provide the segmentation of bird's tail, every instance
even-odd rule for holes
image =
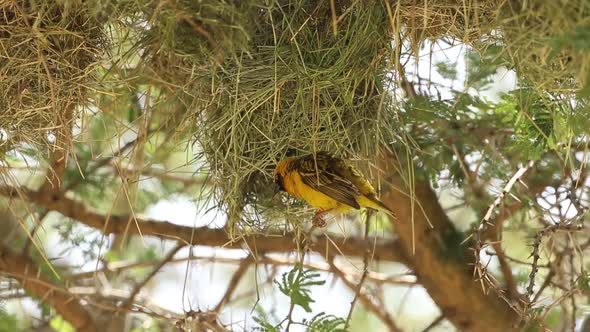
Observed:
[[[386,213],[394,219],[398,219],[395,213],[382,202],[378,199],[375,197],[367,197],[363,196],[359,201],[359,203],[361,206],[369,208]]]

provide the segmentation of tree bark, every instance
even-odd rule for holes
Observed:
[[[457,234],[453,225],[442,208],[435,193],[427,182],[416,179],[405,183],[396,171],[397,162],[389,155],[381,158],[379,164],[385,175],[385,186],[380,199],[397,214],[397,221],[393,221],[394,227],[399,237],[404,256],[408,258],[410,266],[416,274],[419,282],[425,287],[431,297],[439,307],[443,315],[461,331],[516,331],[519,317],[515,311],[492,291],[485,294],[480,283],[473,276],[473,252],[466,248],[457,248],[459,241],[448,241],[449,237]],[[412,191],[414,199],[412,204]]]
[[[222,228],[201,227],[197,228],[175,224],[165,220],[155,220],[141,217],[106,215],[90,208],[80,201],[66,197],[62,194],[55,194],[33,191],[22,187],[0,186],[0,194],[9,198],[25,200],[78,221],[105,234],[122,234],[126,232],[133,235],[150,236],[190,244],[235,249],[246,248],[256,253],[283,252],[291,252],[297,249],[297,244],[292,240],[297,236],[293,233],[259,234],[246,235],[235,239],[230,238],[226,230]],[[393,261],[405,263],[406,259],[399,249],[398,241],[372,239],[366,240],[328,235],[318,235],[313,238],[313,245],[309,249],[323,255],[330,254],[352,256],[362,256],[366,250],[370,250],[374,259],[379,260]]]
[[[98,330],[94,323],[93,319],[79,301],[66,293],[60,286],[56,285],[46,277],[44,272],[39,269],[27,256],[16,254],[6,247],[0,245],[0,272],[18,280],[24,289],[36,296],[42,301],[54,308],[60,315],[80,332],[97,332]]]

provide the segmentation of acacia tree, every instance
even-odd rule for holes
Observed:
[[[3,309],[0,324],[7,330],[22,328],[89,331],[164,330],[287,330],[304,327],[312,331],[345,331],[364,324],[360,310],[379,319],[381,328],[399,332],[411,326],[393,311],[393,287],[423,287],[439,309],[440,315],[413,327],[430,330],[440,325],[468,331],[510,331],[524,328],[573,330],[581,326],[590,286],[584,256],[590,244],[587,233],[588,179],[589,4],[575,0],[563,8],[557,3],[434,1],[262,1],[172,0],[48,1],[4,0],[0,2],[0,113],[3,205],[0,268],[3,278],[1,297],[8,303],[29,298],[42,310],[34,318],[15,316],[13,307]],[[273,193],[272,170],[280,158],[325,150],[351,160],[377,185],[382,201],[398,214],[396,220],[369,213],[336,218],[326,230],[309,227],[313,212],[304,203]],[[181,283],[167,286],[190,290],[174,301],[185,304],[183,312],[158,304],[149,291],[155,280],[164,281],[161,271],[184,262]],[[349,317],[323,313],[314,307],[330,279],[350,289]],[[206,286],[191,287],[196,266],[216,266],[231,263],[231,276],[223,283],[223,294],[210,295]],[[500,70],[516,72],[517,86],[494,101],[484,97]],[[188,196],[200,209],[196,222],[158,204],[186,200]],[[432,63],[432,55],[458,43],[464,50],[460,59]],[[218,301],[212,306],[197,306],[187,301],[209,297]],[[231,316],[240,308],[256,312],[250,320]],[[425,67],[443,79],[424,77],[416,69]],[[283,297],[283,310],[267,304],[275,297]],[[392,273],[392,262],[402,264],[407,274]]]

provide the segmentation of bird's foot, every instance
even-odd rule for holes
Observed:
[[[327,213],[327,211],[318,211],[314,216],[312,220],[312,225],[316,227],[321,228],[325,227],[327,225],[327,221],[324,218],[324,217]]]

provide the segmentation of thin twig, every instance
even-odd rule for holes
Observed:
[[[443,314],[441,314],[422,331],[423,332],[427,332],[439,325],[440,323],[444,321],[445,317],[445,315]]]
[[[128,299],[123,305],[123,307],[127,308],[131,306],[135,298],[139,293],[144,286],[159,272],[161,268],[172,260],[174,256],[179,250],[185,246],[183,243],[179,243],[165,256],[157,266],[153,268],[149,275],[148,275],[139,283],[135,285],[130,294]]]
[[[530,161],[525,165],[520,167],[517,171],[509,180],[500,194],[496,198],[493,203],[489,207],[479,227],[482,228],[485,224],[489,222],[492,216],[494,209],[500,206],[501,203],[505,196],[509,193],[516,182],[521,179],[522,176],[534,165],[534,161]]]
[[[575,296],[572,295],[570,298],[571,304],[571,332],[575,332],[576,324],[576,318],[577,308]],[[569,263],[571,271],[570,274],[570,287],[573,289],[577,288],[576,287],[576,282],[574,278],[575,274],[574,254],[570,254],[569,257]]]
[[[26,241],[23,247],[22,251],[23,255],[27,253],[38,229],[42,227],[43,222],[45,218],[48,214],[50,210],[43,210],[36,219],[36,222],[30,232],[30,237],[27,237],[25,241]]]
[[[336,256],[330,256],[327,261],[330,265],[333,273],[339,277],[345,285],[353,291],[358,294],[358,297],[365,307],[372,312],[388,327],[389,331],[398,332],[402,331],[397,325],[389,313],[382,307],[376,304],[365,294],[359,291],[357,292],[357,286],[349,280],[348,280],[346,276],[336,265],[334,261]]]
[[[529,275],[529,283],[526,289],[527,291],[528,304],[529,308],[533,303],[532,298],[534,287],[534,282],[538,269],[537,265],[540,257],[539,250],[541,243],[544,237],[559,230],[578,231],[582,229],[581,225],[569,225],[555,224],[547,227],[543,229],[536,234],[535,239],[533,245],[533,251],[529,257],[533,257],[533,261],[531,267],[531,271]]]
[[[548,273],[543,283],[539,288],[539,289],[535,295],[535,296],[531,301],[531,303],[536,303],[545,289],[551,284],[552,280],[556,275],[555,271],[552,267]]]
[[[525,166],[521,166],[508,181],[503,190],[495,199],[480,222],[479,226],[467,237],[463,240],[461,244],[468,242],[473,236],[475,239],[472,249],[474,257],[473,269],[474,277],[481,282],[482,291],[486,292],[486,286],[491,286],[493,290],[497,293],[499,297],[504,299],[512,307],[519,304],[511,301],[511,299],[506,297],[497,286],[495,278],[487,272],[487,267],[482,264],[480,256],[480,252],[488,245],[484,241],[484,235],[490,227],[495,225],[490,222],[494,211],[503,202],[503,198],[509,193],[516,182],[534,165],[534,161],[529,161]]]
[[[91,278],[98,272],[111,272],[116,273],[130,269],[154,266],[160,262],[159,260],[146,260],[148,261],[129,262],[119,261],[107,264],[101,268],[92,271],[79,273],[65,276],[64,279],[70,281]],[[416,285],[416,281],[414,276],[406,274],[391,276],[368,270],[366,280],[378,284],[386,284],[410,286]],[[201,256],[196,256],[192,255],[189,257],[176,258],[169,261],[169,264],[182,263],[188,261],[198,261],[212,263],[221,263],[238,264],[243,261],[244,257],[237,257]],[[259,264],[277,266],[292,266],[298,263],[298,260],[288,259],[273,258],[266,256],[258,256],[254,264]],[[303,268],[325,272],[331,272],[330,265],[322,262],[305,262]],[[339,268],[349,277],[355,279],[360,279],[361,275],[356,269],[349,269]]]
[[[229,302],[239,283],[239,282],[244,275],[247,270],[252,263],[251,256],[242,259],[237,270],[234,273],[226,289],[226,292],[213,311],[219,313],[225,304]]]
[[[167,181],[172,181],[179,182],[186,186],[203,185],[210,183],[210,177],[199,177],[189,176],[191,177],[183,176],[179,176],[174,174],[173,172],[156,170],[151,168],[144,168],[138,169],[131,167],[127,165],[124,166],[120,164],[112,164],[113,167],[118,170],[122,170],[126,172],[138,172],[145,176],[150,177],[156,178],[160,180]]]
[[[127,308],[106,302],[103,300],[114,300],[108,302],[119,303],[126,301],[129,297],[130,291],[121,289],[109,288],[98,288],[95,286],[75,286],[64,289],[57,289],[57,291],[65,292],[73,297],[82,299],[87,302],[96,309],[116,313],[143,313],[156,318],[169,319],[180,319],[179,313],[163,308],[154,301],[140,295],[135,296],[133,308]],[[98,300],[92,300],[94,296]]]
[[[71,323],[78,331],[89,332],[94,332],[98,331],[92,317],[84,306],[69,294],[53,290],[62,288],[54,284],[42,269],[33,262],[28,255],[24,254],[20,255],[14,252],[9,248],[0,245],[0,271],[17,279],[27,292],[36,296],[43,302],[53,307],[63,318]]]
[[[100,158],[94,161],[94,164],[90,167],[88,169],[85,175],[88,175],[93,173],[100,168],[108,165],[114,158],[118,158],[129,149],[133,147],[138,141],[138,136],[132,140],[126,143],[122,146],[110,156]],[[66,192],[73,189],[82,182],[82,176],[69,183],[62,191]],[[149,136],[149,130],[148,133]]]
[[[309,244],[306,240],[301,248],[301,241],[302,233],[301,231],[296,234],[298,235],[296,238],[298,250],[297,251],[299,255],[299,268],[296,280],[300,279],[303,273],[303,268],[305,255],[307,251]],[[295,303],[292,299],[291,301],[287,317],[286,318],[287,321],[286,332],[290,332],[290,327],[293,322],[292,319],[292,314],[295,307]],[[305,237],[305,234],[302,235]]]
[[[350,322],[354,309],[355,305],[362,290],[362,287],[364,283],[368,273],[369,258],[371,251],[367,248],[364,254],[363,259],[363,272],[357,287],[354,298],[351,302],[349,312],[346,319],[345,329],[349,327]],[[367,240],[369,231],[370,222],[370,218],[373,212],[369,210],[367,211],[366,220],[364,234],[364,239]]]
[[[510,299],[514,301],[518,299],[520,296],[517,289],[517,283],[512,272],[510,265],[507,261],[506,256],[502,248],[502,243],[498,241],[491,244],[496,253],[502,274],[504,278],[506,288]]]

